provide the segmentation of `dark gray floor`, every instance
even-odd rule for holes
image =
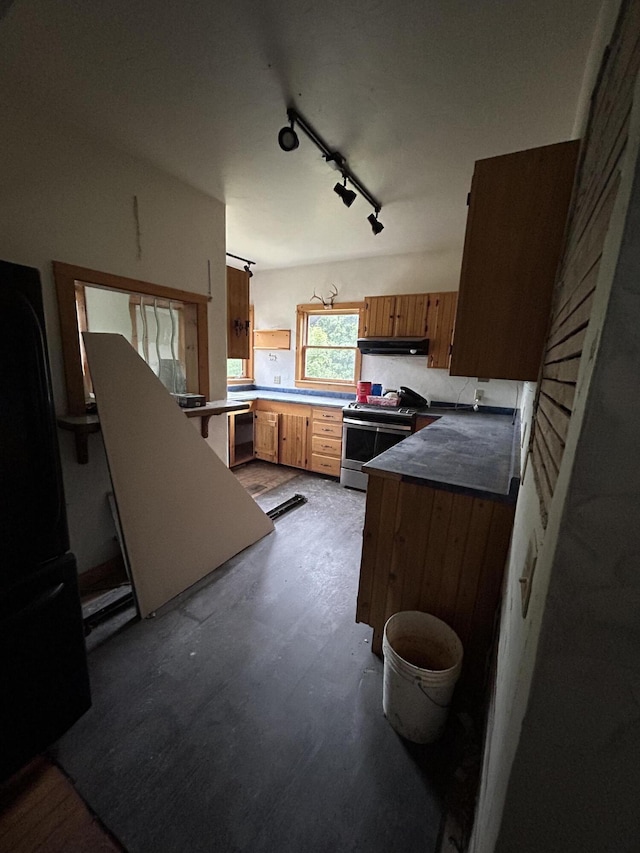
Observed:
[[[308,503],[277,520],[275,532],[233,559],[149,620],[128,623],[106,641],[103,625],[89,638],[93,707],[51,751],[93,809],[131,852],[249,851],[275,853],[434,851],[439,829],[443,747],[413,747],[402,742],[384,719],[381,708],[382,664],[370,651],[371,629],[354,622],[365,495],[342,488],[333,481],[304,474],[258,500],[266,510],[298,491],[307,496]]]

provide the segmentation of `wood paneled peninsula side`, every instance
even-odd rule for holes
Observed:
[[[395,612],[414,609],[432,613],[447,622],[460,636],[465,655],[460,687],[472,699],[482,699],[499,605],[503,574],[510,541],[519,483],[520,424],[518,415],[430,409],[429,415],[442,415],[434,422],[363,466],[369,476],[356,620],[373,627],[372,651],[380,655],[385,621]]]

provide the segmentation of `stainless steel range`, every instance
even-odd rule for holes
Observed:
[[[361,470],[363,465],[402,440],[415,430],[417,407],[391,407],[352,403],[343,409],[343,432],[340,483],[348,487],[366,491],[369,476]]]

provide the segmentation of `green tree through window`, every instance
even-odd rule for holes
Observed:
[[[242,359],[232,358],[227,358],[227,378],[236,378],[244,376],[244,364]]]
[[[357,355],[358,328],[360,321],[360,308],[353,304],[341,309],[310,310],[310,306],[298,306],[299,324],[298,328],[300,355],[300,374],[297,378],[305,382],[342,383],[351,385],[355,383],[360,362]]]
[[[343,381],[353,381],[355,364],[355,351],[358,329],[358,314],[340,314],[328,315],[309,315],[308,322],[308,331],[305,367],[305,375],[309,378],[342,380]],[[345,347],[345,349],[336,349],[336,347]]]

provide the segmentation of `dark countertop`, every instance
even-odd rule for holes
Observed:
[[[404,440],[363,466],[364,471],[449,491],[510,503],[516,502],[519,485],[520,420],[509,415],[466,411],[449,411],[432,408],[423,412],[440,419]]]

